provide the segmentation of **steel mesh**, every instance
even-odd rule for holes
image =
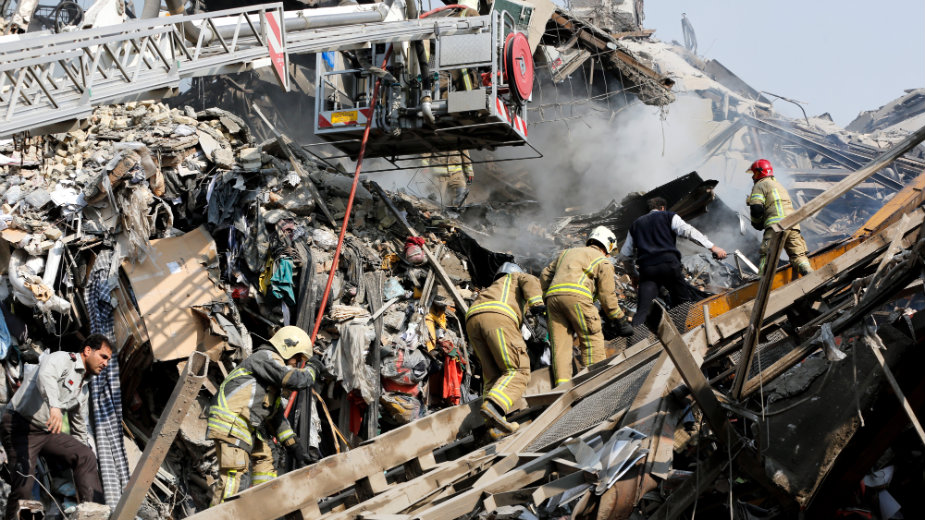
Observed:
[[[562,440],[576,433],[590,428],[599,424],[622,409],[627,407],[631,404],[655,362],[654,360],[627,373],[595,393],[584,398],[554,423],[527,447],[527,451],[534,451]]]

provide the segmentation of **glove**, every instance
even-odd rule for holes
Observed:
[[[547,309],[546,305],[542,304],[541,305],[537,305],[530,308],[530,313],[534,316],[545,316]]]
[[[471,185],[474,179],[474,175],[470,173],[466,178],[466,183],[467,185]]]
[[[293,462],[293,466],[297,469],[311,464],[311,458],[298,442],[296,442],[291,445],[287,446],[287,453]]]
[[[306,364],[306,367],[310,367],[314,370],[315,376],[315,380],[319,379],[323,371],[324,365],[321,357],[317,354],[309,358]]]
[[[621,337],[630,337],[634,334],[634,330],[627,317],[624,316],[616,320],[617,330],[617,335]]]
[[[759,222],[751,221],[751,226],[755,229],[759,231],[763,231],[764,228],[763,223]]]

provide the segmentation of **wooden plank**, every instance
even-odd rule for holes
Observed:
[[[536,488],[531,495],[532,502],[536,506],[553,497],[561,494],[580,485],[594,482],[596,476],[585,471],[577,471],[559,478]]]
[[[883,356],[878,347],[870,342],[868,343],[873,353],[884,372],[885,376],[897,397],[903,409],[910,421],[923,444],[925,444],[925,431],[916,416],[909,402],[885,361]]]
[[[925,127],[922,127],[863,167],[839,182],[829,190],[812,199],[807,203],[773,226],[778,231],[790,229],[809,217],[815,214],[827,205],[838,198],[900,157],[925,140]]]
[[[371,499],[349,508],[344,511],[334,515],[329,515],[325,520],[354,520],[359,516],[372,512],[379,514],[399,513],[421,502],[421,501],[435,496],[441,488],[468,476],[479,473],[489,466],[495,458],[485,447],[462,458],[444,463],[425,475],[417,477],[407,482],[394,485],[387,491]]]
[[[478,486],[486,484],[514,468],[518,461],[518,452],[526,448],[552,424],[568,411],[575,402],[599,389],[624,374],[635,369],[651,360],[662,348],[657,344],[643,346],[642,342],[626,351],[633,353],[626,359],[623,354],[614,357],[607,368],[591,375],[591,377],[568,389],[563,396],[552,404],[539,416],[529,424],[521,427],[512,441],[499,453],[506,456],[483,475],[473,486]],[[563,388],[563,384],[556,388]]]
[[[207,376],[209,360],[205,353],[194,351],[190,355],[183,371],[165,407],[138,463],[135,468],[111,517],[114,520],[130,520],[134,519],[180,427]]]
[[[493,511],[500,507],[511,505],[523,504],[531,501],[532,493],[539,488],[534,486],[507,492],[491,494],[484,498],[483,503],[483,509],[488,512]]]
[[[818,268],[813,272],[773,291],[765,313],[765,317],[770,317],[788,308],[796,299],[800,298],[826,284],[832,279],[868,257],[877,253],[877,251],[888,244],[885,231],[871,237],[825,265]],[[751,315],[754,302],[748,302],[730,311],[713,318],[714,325],[724,338],[730,338],[742,332],[748,326],[748,316]],[[910,215],[915,222],[920,222],[925,213],[922,209],[918,209]]]
[[[445,520],[455,518],[471,512],[476,508],[483,494],[494,494],[519,488],[526,487],[547,475],[553,459],[568,453],[567,447],[561,446],[554,450],[534,460],[517,467],[514,471],[507,472],[482,486],[476,486],[441,503],[421,511],[415,512],[414,517],[418,520]]]
[[[758,343],[773,280],[777,268],[778,260],[783,248],[784,231],[777,231],[772,235],[768,248],[768,255],[765,267],[765,271],[761,278],[757,295],[754,301],[752,312],[742,349],[741,356],[737,365],[735,377],[730,392],[733,399],[738,400],[741,396],[742,389],[751,366],[754,353]]]
[[[658,323],[656,334],[662,342],[669,356],[703,412],[710,426],[721,442],[728,445],[736,441],[736,435],[724,411],[700,368],[703,359],[696,360],[672,322],[667,310],[657,301],[654,309],[658,309]]]
[[[313,465],[290,472],[259,486],[244,491],[237,498],[198,513],[189,518],[204,519],[278,518],[340,491],[374,472],[383,472],[451,442],[483,422],[478,412],[480,399],[467,404],[445,409],[407,425],[383,434],[372,442],[359,446],[351,451],[328,457]]]

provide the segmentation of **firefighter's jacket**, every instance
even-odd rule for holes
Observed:
[[[532,307],[542,305],[542,293],[538,279],[534,276],[526,273],[514,272],[499,278],[490,286],[481,292],[466,314],[467,319],[478,314],[488,312],[498,313],[508,316],[516,323],[518,327],[522,324],[525,307]]]
[[[599,300],[606,316],[612,320],[624,317],[615,292],[615,276],[613,264],[597,247],[587,246],[563,250],[559,257],[542,270],[540,281],[544,294],[544,298],[568,294],[585,296],[592,301]]]
[[[762,205],[764,209],[763,222],[752,217],[752,223],[757,227],[765,229],[780,221],[786,216],[793,212],[793,206],[788,191],[773,177],[766,177],[757,181],[747,199],[747,205]],[[798,225],[793,229],[799,229]]]
[[[280,355],[270,345],[264,345],[245,360],[224,379],[209,411],[207,430],[207,438],[222,440],[250,452],[254,444],[254,435],[265,425],[268,433],[275,435],[281,444],[289,445],[295,442],[295,435],[282,410],[280,396],[281,389],[292,390],[303,390],[311,387],[317,376],[314,369],[309,365],[302,369],[288,366]]]

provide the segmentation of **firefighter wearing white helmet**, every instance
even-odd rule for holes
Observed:
[[[598,299],[607,318],[617,322],[619,335],[626,337],[633,335],[633,330],[619,305],[615,290],[615,273],[609,255],[616,245],[616,238],[613,232],[602,226],[597,226],[588,236],[585,247],[566,249],[541,272],[540,280],[548,313],[548,328],[553,359],[552,369],[555,386],[571,380],[572,372],[572,338],[575,333],[579,339],[581,354],[579,360],[584,367],[605,359],[604,342],[600,316],[593,302]]]
[[[268,344],[264,344],[226,376],[208,411],[207,437],[215,442],[220,478],[214,489],[212,505],[216,505],[252,485],[263,483],[276,477],[272,452],[268,443],[270,438],[275,437],[279,443],[286,447],[291,457],[299,464],[306,464],[308,460],[283,412],[280,398],[282,391],[303,390],[311,387],[322,370],[320,359],[312,357],[312,345],[309,335],[299,327],[285,326],[274,334]],[[308,360],[304,369],[297,368],[302,360]]]
[[[535,314],[545,312],[540,284],[535,276],[526,273],[516,264],[507,261],[498,269],[494,282],[487,288],[481,291],[466,315],[466,328],[469,339],[482,365],[483,377],[483,398],[481,413],[490,425],[489,434],[494,438],[499,438],[518,430],[518,423],[507,421],[505,416],[522,396],[530,377],[530,362],[526,346],[520,330],[526,310]]]

